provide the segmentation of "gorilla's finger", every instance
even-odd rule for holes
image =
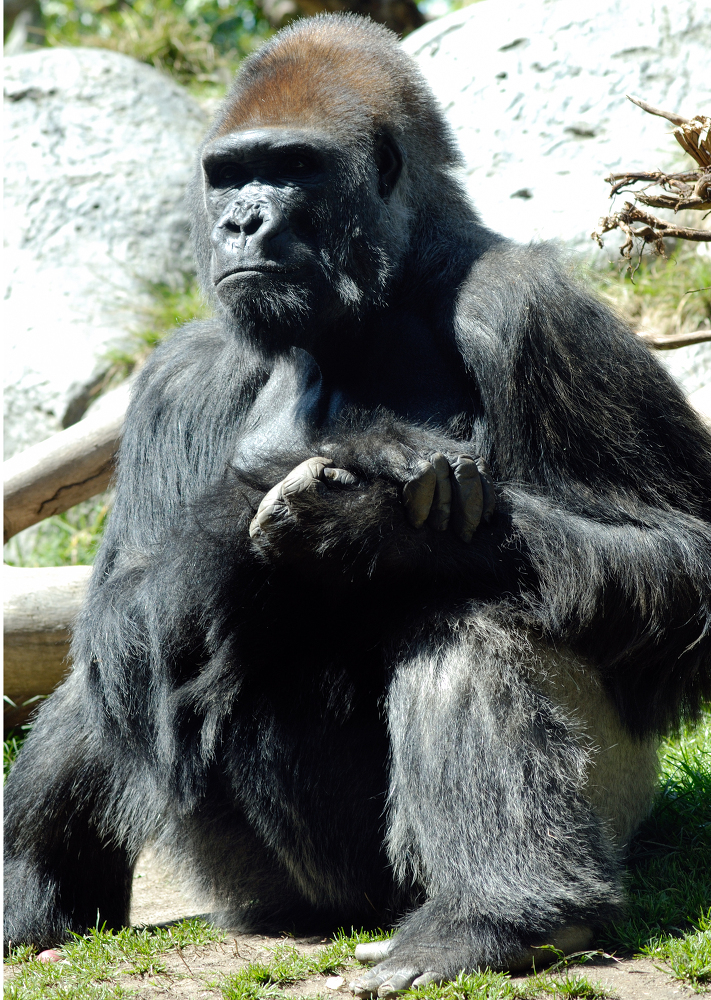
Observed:
[[[378,990],[385,976],[372,973],[368,973],[354,980],[349,984],[349,988],[353,994],[357,997],[366,999],[377,996]]]
[[[414,979],[411,985],[414,988],[430,984],[431,983],[439,984],[443,982],[445,978],[442,974],[432,971],[428,971]]]
[[[433,501],[437,479],[436,471],[430,462],[420,461],[416,467],[414,477],[403,486],[403,501],[407,518],[414,527],[419,528],[423,526],[429,514]]]
[[[436,472],[436,480],[433,503],[428,518],[428,523],[437,531],[445,531],[449,524],[451,510],[452,488],[450,477],[451,469],[448,461],[442,453],[437,452],[431,456],[430,462]]]
[[[263,498],[249,528],[250,537],[255,538],[268,530],[269,526],[288,513],[288,498],[318,486],[319,482],[323,482],[327,471],[334,474],[328,478],[343,482],[355,481],[355,477],[341,478],[351,476],[344,470],[331,470],[332,460],[319,456],[314,456],[299,464],[279,483],[274,486]]]
[[[490,472],[487,464],[483,458],[477,456],[476,463],[481,477],[483,489],[483,521],[488,524],[492,517],[496,507],[496,494]]]
[[[452,463],[454,479],[452,522],[454,530],[464,542],[470,542],[473,534],[480,523],[483,511],[483,489],[482,480],[475,461],[470,455],[460,455]]]
[[[319,481],[323,481],[325,468],[333,464],[330,459],[319,456],[315,456],[304,461],[294,468],[281,483],[282,496],[286,497],[300,493],[305,490],[314,488]]]
[[[355,956],[356,960],[364,964],[375,964],[384,960],[387,956],[392,947],[392,939],[388,940],[358,944],[355,949]]]
[[[389,975],[386,981],[382,983],[378,990],[378,998],[385,998],[394,996],[410,987],[418,974],[417,969],[403,969],[396,973]]]
[[[250,524],[249,531],[250,537],[255,538],[265,531],[272,522],[285,514],[288,509],[284,501],[282,491],[283,483],[278,483],[263,498]]]
[[[345,485],[352,485],[357,481],[356,477],[351,473],[343,469],[337,468],[325,468],[323,471],[323,477],[327,480]]]

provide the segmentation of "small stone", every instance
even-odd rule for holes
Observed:
[[[44,963],[52,963],[62,961],[62,956],[60,952],[54,949],[48,949],[40,952],[37,957],[37,960]]]
[[[333,990],[337,990],[341,988],[344,984],[344,978],[341,976],[334,976],[327,979],[325,984],[327,988]]]

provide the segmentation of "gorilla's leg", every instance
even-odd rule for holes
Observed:
[[[297,887],[288,869],[249,824],[239,808],[222,789],[211,787],[197,808],[188,815],[177,815],[169,821],[157,844],[158,850],[168,855],[172,869],[178,872],[190,894],[210,911],[210,919],[220,926],[245,933],[292,933],[327,932],[344,921],[336,921],[326,909],[320,910]]]
[[[47,947],[61,942],[73,931],[81,933],[94,926],[117,928],[128,922],[132,875],[137,854],[162,806],[146,766],[139,770],[126,750],[101,735],[91,722],[90,701],[86,692],[83,672],[77,669],[43,707],[5,787],[5,948],[11,942]]]
[[[553,653],[534,649],[522,635],[481,620],[433,634],[396,666],[389,695],[388,712],[392,746],[389,852],[400,879],[414,878],[426,891],[427,901],[405,919],[386,953],[359,953],[359,958],[380,963],[351,984],[357,996],[388,995],[415,984],[455,977],[460,970],[520,968],[530,964],[536,946],[551,944],[568,951],[587,946],[594,926],[615,915],[620,904],[617,849],[604,823],[585,797],[594,743],[583,735],[579,719],[543,691]]]

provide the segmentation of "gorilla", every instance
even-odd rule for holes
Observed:
[[[115,505],[74,638],[72,674],[43,706],[6,787],[6,940],[46,947],[98,923],[117,928],[128,921],[133,864],[147,842],[167,851],[226,927],[266,931],[397,925],[393,940],[357,952],[368,963],[350,986],[358,997],[385,996],[470,969],[524,969],[544,944],[575,951],[621,911],[623,852],[654,795],[658,736],[694,714],[711,692],[711,438],[668,375],[624,324],[572,282],[550,245],[519,245],[483,227],[457,179],[462,162],[443,114],[413,63],[386,29],[351,15],[325,15],[286,28],[244,63],[200,150],[191,194],[197,266],[216,317],[181,328],[155,351],[137,381],[119,456]]]

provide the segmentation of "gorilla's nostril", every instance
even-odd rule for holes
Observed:
[[[259,229],[262,223],[261,218],[252,218],[242,224],[241,231],[248,236],[254,235]]]

